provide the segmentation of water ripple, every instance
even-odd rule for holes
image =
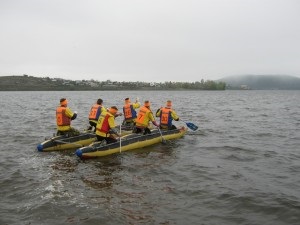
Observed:
[[[248,91],[202,92],[194,91],[182,92],[96,91],[94,92],[0,92],[2,102],[6,107],[2,107],[1,116],[0,175],[1,181],[0,224],[182,224],[266,224],[298,224],[300,220],[300,189],[299,114],[300,92],[270,91]],[[71,108],[77,111],[79,116],[72,124],[77,128],[86,128],[89,108],[99,96],[103,98],[106,107],[112,104],[122,107],[124,96],[134,97],[139,96],[141,100],[151,98],[153,110],[161,106],[165,95],[172,99],[175,109],[182,120],[192,122],[200,128],[196,132],[190,131],[181,139],[136,150],[92,160],[83,161],[77,158],[73,151],[59,152],[37,152],[36,145],[54,133],[56,128],[54,110],[61,96],[69,98]],[[184,125],[183,121],[173,122],[178,126]],[[14,111],[14,120],[10,118]]]

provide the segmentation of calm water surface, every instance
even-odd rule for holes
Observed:
[[[1,103],[0,184],[0,224],[26,224],[30,225],[67,224],[203,224],[265,224],[300,224],[300,91],[233,91],[211,92],[201,91],[145,92],[132,91],[122,92],[75,92],[0,92]],[[163,144],[96,159],[81,161],[72,151],[43,153],[36,150],[36,145],[55,132],[55,109],[61,97],[69,98],[69,107],[74,111],[78,111],[78,118],[73,121],[73,126],[81,130],[88,126],[87,116],[91,105],[99,98],[103,98],[105,106],[117,105],[121,109],[124,97],[139,97],[141,101],[151,99],[153,111],[163,105],[167,99],[173,100],[174,107],[182,120],[196,124],[200,127],[196,132],[190,131],[183,138]],[[179,121],[176,126],[186,125]]]

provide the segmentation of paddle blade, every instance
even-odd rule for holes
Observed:
[[[196,131],[198,128],[199,127],[194,124],[190,122],[186,122],[186,124],[188,127],[189,128],[194,131]]]

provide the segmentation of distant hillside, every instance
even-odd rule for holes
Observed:
[[[25,75],[22,76],[6,76],[0,77],[0,91],[51,91],[56,90],[54,91],[73,90],[81,90],[83,86],[75,87],[74,82],[72,83],[66,83],[69,85],[67,86],[64,80],[58,79],[42,78]]]
[[[292,76],[284,75],[241,75],[239,76],[231,76],[220,79],[219,81],[225,82],[227,85],[227,89],[241,89],[264,90],[300,90],[300,78]]]
[[[90,80],[67,80],[60,78],[39,77],[35,77],[24,74],[23,76],[0,76],[0,91],[71,91],[112,90],[225,90],[226,84],[223,82],[216,82],[209,80],[205,81],[203,80],[195,82],[172,82],[170,81],[162,83],[154,82],[130,82],[123,81],[121,82],[108,80],[104,81]]]

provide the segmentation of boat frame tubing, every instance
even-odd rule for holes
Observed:
[[[122,152],[126,151],[145,147],[156,144],[162,142],[162,137],[159,131],[157,129],[156,132],[152,129],[152,133],[147,135],[142,135],[130,134],[121,138],[123,139]],[[100,157],[112,154],[119,153],[120,151],[120,143],[116,142],[102,146],[92,146],[92,145],[85,147],[77,149],[76,154],[81,158],[91,158]],[[176,139],[182,137],[187,131],[186,127],[181,129],[164,131],[161,133],[165,133],[163,136],[165,140]],[[154,135],[155,137],[150,138]]]

